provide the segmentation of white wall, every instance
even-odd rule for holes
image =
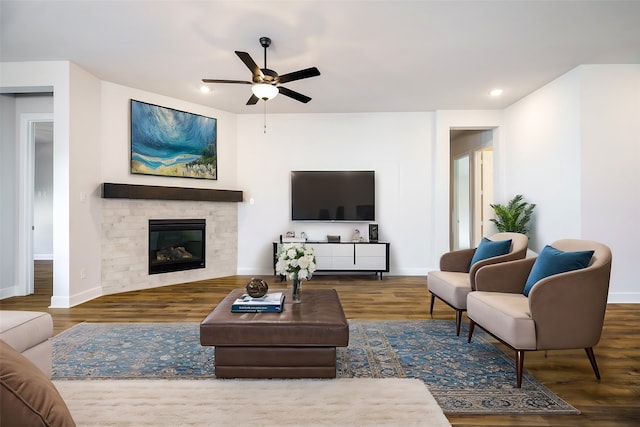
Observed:
[[[505,174],[502,180],[505,186],[505,200],[497,202],[504,203],[517,194],[522,194],[528,202],[536,204],[532,221],[530,248],[538,253],[548,243],[561,238],[581,238],[580,187],[581,172],[580,161],[580,87],[579,78],[576,73],[568,73],[547,85],[505,110],[505,144],[503,154]]]
[[[429,231],[432,211],[429,202],[432,198],[431,151],[432,113],[381,113],[377,114],[323,114],[267,115],[267,134],[263,132],[263,115],[238,116],[238,183],[245,193],[245,201],[239,208],[239,258],[238,269],[240,274],[272,274],[272,243],[287,231],[306,232],[310,240],[326,240],[326,234],[340,234],[343,241],[350,240],[355,228],[359,229],[364,237],[368,237],[368,223],[329,223],[291,222],[290,217],[290,170],[374,170],[376,174],[376,221],[379,225],[379,240],[390,242],[390,266],[392,274],[426,274],[431,254]]]
[[[639,142],[640,128],[640,65],[592,65],[579,67],[576,71],[581,81],[581,172],[581,234],[586,238],[597,240],[609,245],[613,252],[613,266],[609,302],[640,302],[640,287],[637,277],[637,244],[640,240],[640,227],[638,223],[640,216],[640,146]]]
[[[103,182],[200,188],[238,190],[236,167],[237,162],[236,139],[236,115],[231,113],[128,87],[107,82],[102,82],[101,98],[102,102],[101,133],[101,165]],[[217,118],[218,180],[190,179],[174,177],[162,177],[146,175],[135,175],[130,173],[130,99],[132,99],[205,116]]]
[[[11,95],[0,95],[0,221],[0,241],[4,243],[0,245],[0,299],[16,295],[17,291],[16,251],[17,243],[17,232],[15,224],[17,223],[17,193],[16,167],[17,153],[17,130],[15,126],[15,97]]]
[[[53,112],[55,125],[54,130],[54,161],[61,166],[54,169],[54,191],[55,197],[53,211],[54,222],[56,226],[54,230],[54,257],[56,261],[54,268],[53,290],[54,298],[58,295],[64,296],[69,295],[69,284],[72,279],[69,275],[69,215],[68,196],[69,190],[68,155],[69,151],[70,71],[71,64],[66,61],[52,61],[48,62],[30,62],[0,63],[0,88],[6,93],[37,92],[54,92]],[[9,267],[17,276],[18,261]],[[3,200],[8,196],[2,193]],[[18,203],[16,199],[9,203]]]
[[[24,216],[20,212],[20,204],[19,189],[22,182],[19,177],[20,152],[27,152],[19,147],[22,139],[27,140],[27,129],[22,127],[28,122],[24,118],[32,118],[43,113],[53,113],[53,97],[47,95],[31,93],[29,94],[10,94],[2,95],[2,135],[0,139],[1,153],[0,157],[2,164],[0,215],[0,239],[3,243],[0,247],[0,257],[3,275],[0,279],[0,298],[25,294],[25,288],[24,283],[28,276],[24,274],[17,274],[20,269],[19,264],[19,242],[20,230],[18,226]],[[38,241],[34,232],[34,251]],[[37,200],[33,207],[35,212],[39,208]],[[51,177],[47,185],[52,188]]]
[[[640,228],[636,225],[640,214],[640,201],[638,194],[640,150],[636,140],[640,130],[640,66],[636,65],[606,66],[580,66],[541,88],[505,110],[505,141],[503,153],[505,172],[501,179],[505,186],[507,197],[521,192],[531,202],[537,204],[533,220],[534,225],[530,247],[535,251],[541,250],[544,245],[563,238],[575,238],[595,240],[609,245],[613,252],[612,272],[609,302],[640,302],[640,287],[636,279],[635,243],[640,239]]]

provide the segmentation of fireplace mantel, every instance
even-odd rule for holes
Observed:
[[[154,186],[111,183],[103,183],[101,192],[102,198],[117,199],[140,199],[163,200],[179,200],[213,202],[243,202],[243,191],[178,187]]]

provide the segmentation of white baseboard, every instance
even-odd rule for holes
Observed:
[[[11,286],[9,287],[0,289],[0,299],[11,298],[9,297],[19,296],[23,296],[19,293],[19,289],[20,290],[18,286]]]
[[[611,304],[620,303],[640,303],[640,292],[610,292],[608,296],[607,302]]]
[[[52,260],[54,259],[54,255],[52,254],[35,254],[33,255],[34,261],[45,260]]]
[[[65,296],[52,296],[51,300],[51,304],[48,308],[69,308],[88,301],[103,295],[102,288],[100,287],[94,287],[94,288],[87,290],[69,297]]]

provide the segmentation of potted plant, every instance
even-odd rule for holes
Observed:
[[[499,232],[515,232],[527,235],[529,231],[528,224],[530,222],[533,211],[536,205],[523,201],[523,195],[516,195],[508,202],[506,206],[499,204],[489,204],[494,210],[496,218],[489,220],[495,223]]]

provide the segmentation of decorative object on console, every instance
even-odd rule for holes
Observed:
[[[301,281],[305,279],[307,280],[311,279],[313,273],[316,269],[316,260],[313,248],[300,243],[282,244],[277,256],[276,269],[276,273],[288,277],[293,281],[292,296],[292,300],[295,304],[300,302],[300,293]]]
[[[353,234],[352,237],[352,241],[355,242],[361,242],[363,239],[360,233],[359,229],[355,229]]]
[[[258,298],[262,297],[267,294],[268,290],[268,284],[265,280],[258,278],[253,278],[247,283],[246,287],[247,293],[250,297],[254,298]]]
[[[339,243],[341,239],[340,235],[327,235],[327,241],[331,243]]]
[[[284,237],[281,234],[280,238],[280,242],[283,243],[302,243],[306,242],[306,235],[303,231],[299,237],[296,237],[296,233],[293,231],[287,231]]]
[[[146,103],[131,99],[131,173],[140,174],[209,179],[217,180],[217,119]]]
[[[378,235],[379,233],[378,228],[378,224],[369,224],[369,241],[372,242],[378,242]]]

